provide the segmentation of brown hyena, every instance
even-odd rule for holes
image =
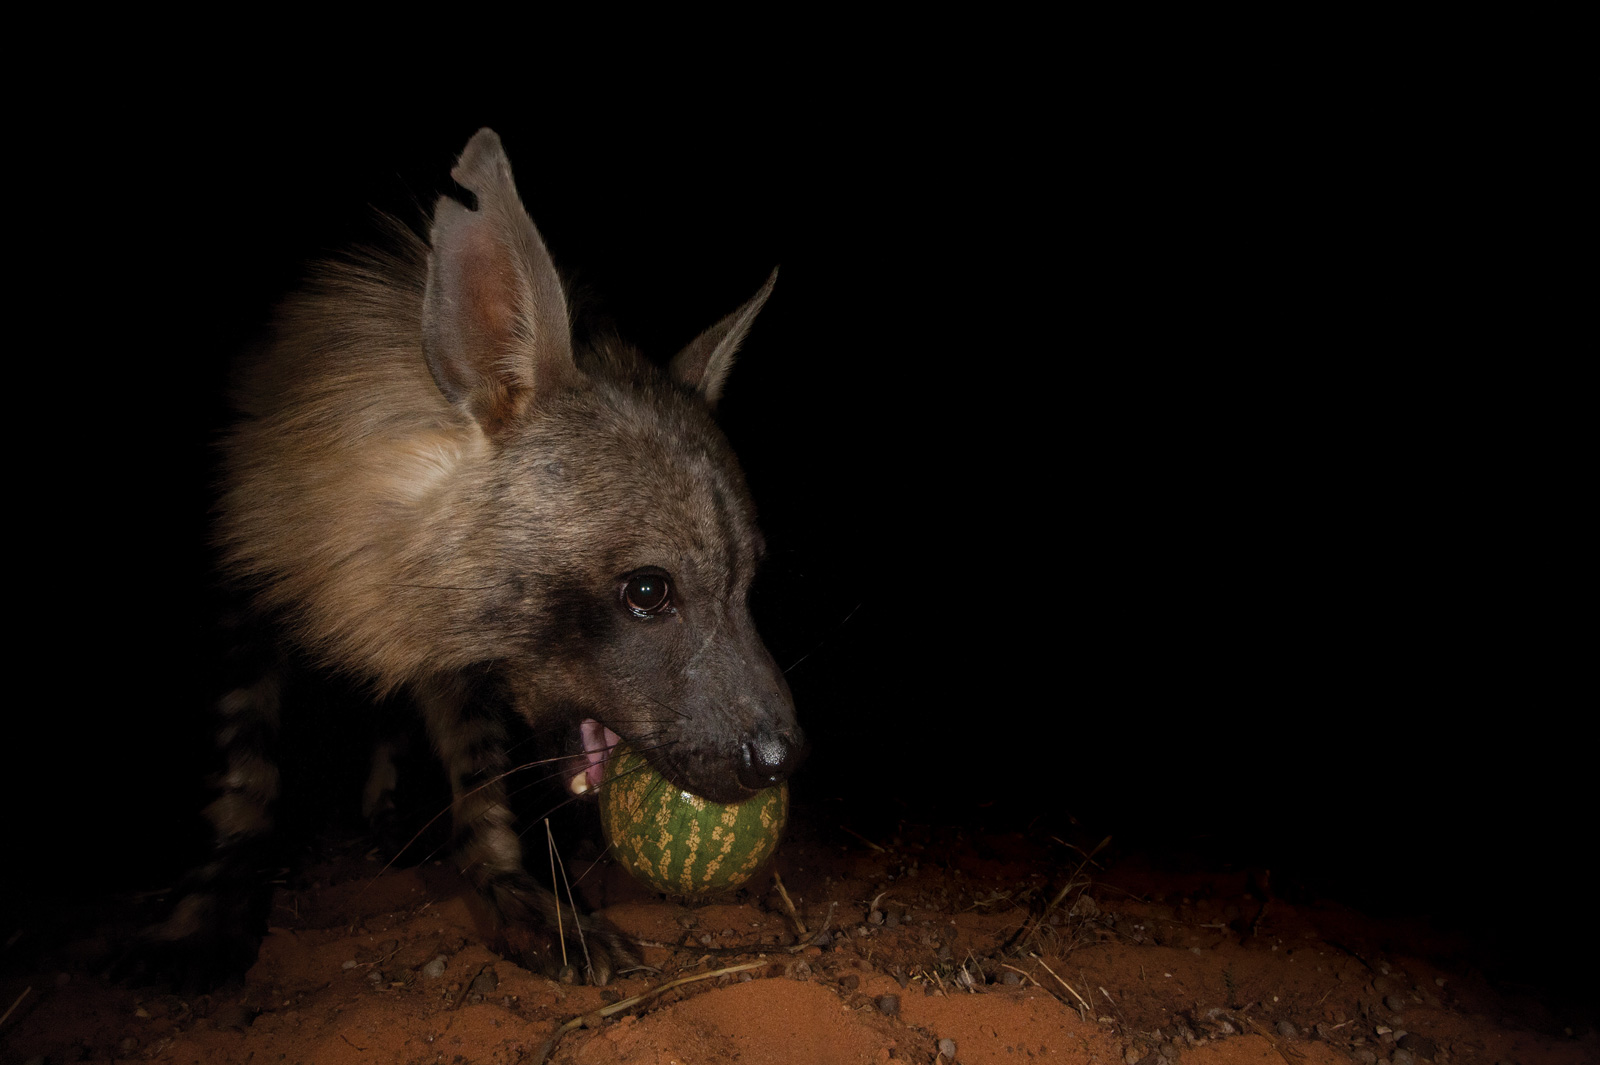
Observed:
[[[507,714],[517,715],[540,735],[570,735],[583,779],[597,784],[605,753],[620,736],[638,746],[673,783],[717,801],[736,801],[789,776],[803,751],[789,689],[752,623],[746,596],[764,549],[741,470],[711,415],[739,347],[774,283],[694,340],[663,370],[611,335],[574,338],[565,288],[520,201],[497,134],[483,129],[470,140],[452,173],[460,195],[439,198],[427,240],[399,233],[396,249],[328,264],[279,314],[272,339],[241,377],[238,421],[226,439],[217,537],[224,574],[297,653],[366,682],[377,697],[404,692],[421,707],[430,738],[449,775],[462,866],[490,907],[504,947],[531,963],[548,967],[554,898],[528,875],[505,787]],[[279,681],[266,667],[220,699],[225,767],[209,816],[220,847],[154,940],[210,954],[217,965],[255,953],[248,933],[224,926],[237,917],[230,857],[269,830],[278,789],[276,764],[264,753],[278,723]],[[605,983],[628,947],[600,928],[586,940],[590,979]]]

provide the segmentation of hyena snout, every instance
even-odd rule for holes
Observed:
[[[759,790],[774,786],[788,779],[803,759],[805,751],[804,737],[798,725],[790,724],[787,728],[779,729],[769,724],[763,724],[745,739],[739,751],[736,773],[741,785],[752,790]]]
[[[705,647],[703,656],[686,672],[691,695],[677,704],[688,712],[679,718],[681,749],[676,752],[664,752],[667,761],[679,768],[689,790],[720,803],[743,801],[751,794],[785,782],[799,767],[807,751],[804,735],[797,722],[794,701],[786,680],[748,618],[740,618],[732,626],[733,638]]]

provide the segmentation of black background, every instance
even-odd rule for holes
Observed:
[[[6,758],[18,836],[5,887],[95,890],[161,879],[196,826],[194,765],[204,757],[211,600],[205,547],[211,454],[227,367],[311,259],[371,233],[370,206],[418,220],[476,127],[501,132],[525,203],[560,265],[599,295],[626,335],[663,358],[782,271],[722,401],[722,421],[745,463],[773,552],[756,608],[814,745],[795,794],[826,820],[959,822],[1007,828],[1070,817],[1132,849],[1272,867],[1371,908],[1516,927],[1530,906],[1576,906],[1594,806],[1576,723],[1589,715],[1565,683],[1579,640],[1565,623],[1567,504],[1551,468],[1575,437],[1470,277],[1484,229],[1459,226],[1447,140],[1383,101],[1305,97],[1290,105],[1243,85],[1190,92],[1001,79],[976,90],[959,73],[831,95],[746,80],[701,95],[639,90],[623,105],[590,105],[581,87],[533,83],[454,106],[420,89],[313,103],[233,87],[142,93],[37,127],[16,211],[26,283],[12,310],[19,581],[25,589]]]

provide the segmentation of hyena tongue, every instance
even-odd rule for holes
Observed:
[[[599,787],[602,782],[605,761],[611,750],[621,742],[621,737],[594,719],[586,719],[581,722],[580,731],[587,762],[585,769],[569,783],[574,794],[581,794],[590,789]]]

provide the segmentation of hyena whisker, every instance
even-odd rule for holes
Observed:
[[[619,773],[608,776],[595,791],[595,795],[600,790],[611,787],[630,776],[646,771],[644,766],[635,766]],[[549,817],[570,805],[584,800],[586,795],[568,794],[554,805],[548,808],[541,818],[547,826]],[[610,847],[609,841],[606,847],[585,872],[581,874],[576,882],[580,883],[598,864]],[[655,787],[667,786],[665,780],[657,775]]]
[[[678,718],[685,718],[689,716],[686,713],[667,703],[654,698],[646,696],[657,706]]]
[[[537,768],[574,762],[574,756],[560,756],[519,763],[482,782],[475,788],[462,794],[461,799],[469,798],[481,791],[501,784],[518,774]],[[426,834],[431,827],[452,810],[453,804],[440,810],[423,825],[384,866],[379,875],[393,866],[416,841]],[[507,793],[507,798],[514,798],[529,791],[564,780],[564,770],[535,778]],[[584,796],[568,793],[556,804],[547,808],[541,818],[547,821],[549,816],[572,804],[583,800]],[[641,741],[637,748],[641,753],[666,746],[666,744],[652,744],[647,739]],[[635,767],[623,772],[623,777],[642,771],[642,767]],[[440,846],[424,858],[430,861],[444,847]],[[609,786],[617,777],[603,780],[601,787]]]
[[[429,829],[447,815],[451,815],[455,804],[498,786],[513,776],[531,769],[573,761],[572,756],[556,756],[522,763],[511,767],[483,781],[473,788],[460,794],[455,800],[428,819],[398,850],[384,865],[372,882],[395,865],[405,854],[407,850],[427,833]],[[508,797],[513,797],[533,788],[561,779],[560,773],[553,773],[537,779],[514,791],[508,793]],[[550,809],[553,813],[579,797],[573,795]],[[432,860],[445,847],[441,845],[425,856],[423,860]]]
[[[797,668],[808,658],[819,650],[858,613],[864,604],[864,600],[857,603],[846,616],[834,628],[833,632],[821,638],[807,651],[782,670],[785,676]]]

